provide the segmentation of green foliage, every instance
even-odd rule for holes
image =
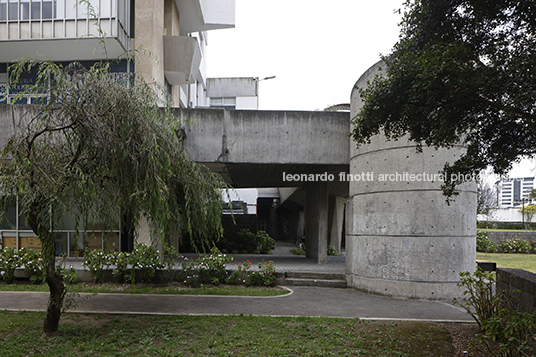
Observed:
[[[142,283],[148,283],[152,282],[157,269],[161,269],[165,267],[165,264],[160,260],[159,251],[154,247],[139,243],[135,248],[128,258],[131,269],[130,280],[133,285],[135,283],[136,275],[136,270],[139,272]]]
[[[463,294],[464,296],[462,300],[454,299],[453,303],[459,305],[466,310],[468,314],[472,316],[481,328],[483,322],[489,319],[505,306],[504,299],[499,295],[493,295],[493,289],[496,279],[495,274],[482,271],[478,266],[475,273],[465,272],[460,273],[461,281],[456,285],[465,289]]]
[[[226,265],[234,258],[221,253],[218,248],[214,246],[211,250],[211,254],[206,255],[202,255],[197,259],[196,263],[196,267],[198,271],[199,277],[200,282],[205,283],[210,283],[216,285],[227,282],[227,278]]]
[[[77,272],[72,265],[68,268],[60,268],[60,273],[64,282],[68,285],[71,285],[76,283],[78,279],[78,276]]]
[[[265,231],[259,230],[255,236],[255,240],[257,244],[259,254],[271,254],[271,249],[272,251],[275,247],[275,240],[268,235]]]
[[[477,228],[482,229],[495,229],[518,230],[523,230],[523,222],[514,222],[492,221],[477,221]],[[536,222],[525,222],[525,229],[536,230]]]
[[[175,247],[169,245],[164,242],[163,253],[163,260],[167,270],[170,284],[174,280],[177,269],[177,265],[180,256]]]
[[[94,281],[97,283],[102,283],[103,278],[104,274],[104,269],[110,265],[110,260],[107,254],[100,249],[94,249],[86,248],[84,252],[84,259],[83,264],[84,268],[93,273]]]
[[[110,261],[110,265],[114,265],[114,269],[112,271],[112,275],[117,281],[121,283],[125,281],[125,278],[128,272],[128,267],[130,255],[128,252],[114,252],[108,255],[108,260]]]
[[[336,251],[334,247],[330,246],[328,246],[327,249],[327,255],[330,256],[340,256],[340,254]]]
[[[449,196],[456,194],[456,185],[465,181],[461,175],[458,180],[450,181],[450,173],[477,174],[491,165],[496,174],[505,174],[517,159],[534,154],[536,133],[535,121],[536,79],[534,72],[536,56],[526,48],[536,48],[536,11],[532,0],[477,1],[473,0],[445,1],[416,0],[406,2],[399,41],[388,55],[383,56],[382,77],[375,77],[361,93],[364,105],[354,120],[353,138],[358,145],[369,143],[372,136],[382,133],[389,139],[408,138],[420,145],[449,148],[460,143],[466,145],[467,151],[455,162],[444,166],[445,181],[442,192]]]
[[[259,263],[257,271],[250,271],[245,280],[246,285],[251,286],[272,286],[275,281],[275,268],[272,261],[264,262],[264,259],[263,262]]]
[[[15,279],[14,273],[16,268],[21,267],[22,263],[20,255],[16,250],[10,247],[0,250],[0,274],[5,282],[12,283]]]
[[[235,253],[248,254],[271,254],[271,250],[275,249],[275,240],[268,235],[265,231],[259,230],[256,234],[247,229],[243,229],[238,232],[236,236],[229,238],[230,237],[225,237],[218,242],[217,245],[222,251]]]
[[[521,253],[526,254],[530,253],[531,247],[530,243],[524,239],[516,237],[501,241],[499,245],[500,250],[505,253]]]
[[[480,252],[492,253],[497,251],[498,246],[487,236],[486,232],[482,231],[477,231],[476,243],[477,251]]]
[[[535,324],[536,315],[518,311],[510,302],[506,296],[501,292],[494,294],[495,274],[484,272],[477,268],[474,274],[467,272],[460,273],[461,280],[457,286],[464,288],[464,298],[460,301],[454,298],[453,303],[461,306],[473,317],[478,324],[481,332],[475,337],[476,344],[472,344],[472,348],[484,345],[490,354],[502,356],[528,356],[531,349],[529,339],[531,339]]]
[[[523,214],[525,218],[523,219],[527,222],[531,222],[533,217],[536,212],[536,205],[532,204],[530,204],[523,207],[518,211]]]
[[[32,249],[22,247],[19,252],[21,259],[23,265],[26,272],[30,273],[30,278],[29,278],[32,283],[39,284],[43,283],[45,280],[45,273],[44,269],[42,256],[41,251],[37,251]]]

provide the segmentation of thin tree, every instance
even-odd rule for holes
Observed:
[[[176,132],[183,123],[163,101],[161,95],[139,77],[111,75],[108,70],[108,63],[99,63],[89,68],[74,63],[65,67],[55,63],[26,60],[11,66],[11,84],[16,83],[22,72],[37,69],[37,81],[25,94],[39,99],[41,103],[31,107],[31,114],[22,128],[11,137],[0,155],[0,190],[3,194],[4,207],[14,196],[18,198],[29,225],[42,242],[46,279],[51,294],[42,331],[49,336],[57,333],[66,289],[55,267],[54,258],[55,251],[54,227],[68,211],[74,215],[76,228],[82,230],[92,223],[103,222],[108,225],[115,224],[121,214],[128,214],[132,232],[136,233],[137,223],[144,215],[148,220],[154,235],[168,242],[177,230],[192,240],[194,246],[207,246],[212,239],[221,235],[222,194],[220,190],[224,185],[220,178],[204,169],[191,160],[183,148]]]

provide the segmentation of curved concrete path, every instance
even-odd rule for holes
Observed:
[[[248,315],[287,316],[316,316],[354,318],[381,320],[406,320],[460,322],[473,322],[474,320],[461,309],[445,302],[397,299],[367,294],[349,289],[306,287],[292,287],[292,294],[276,297],[245,297],[170,295],[82,294],[78,306],[70,311],[80,313],[137,314],[196,315]],[[45,311],[48,293],[38,292],[0,292],[0,310],[21,311]]]

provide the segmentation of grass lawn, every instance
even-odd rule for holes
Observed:
[[[207,286],[202,286],[198,288],[190,288],[179,285],[156,285],[138,284],[134,285],[126,284],[110,284],[78,283],[68,287],[70,292],[85,293],[114,293],[137,294],[166,294],[189,295],[212,295],[235,296],[276,296],[288,294],[290,291],[277,287],[249,287],[233,285]],[[10,284],[0,283],[0,291],[28,291],[49,292],[47,284],[42,284],[38,285],[18,282],[17,284]]]
[[[445,356],[455,355],[449,324],[414,322],[367,322],[357,319],[261,317],[253,316],[152,316],[63,314],[60,324],[60,336],[48,339],[41,337],[41,330],[44,313],[0,311],[0,336],[2,356],[38,355],[43,356],[250,356]],[[476,324],[466,324],[467,328],[474,328]]]
[[[536,254],[521,254],[507,253],[509,254],[501,253],[485,253],[477,252],[477,260],[491,261],[497,263],[497,267],[504,268],[515,268],[522,269],[536,273]]]

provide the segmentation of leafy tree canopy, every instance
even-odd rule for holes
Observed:
[[[399,41],[388,55],[381,57],[384,63],[383,76],[377,76],[361,94],[365,104],[354,120],[355,128],[351,134],[358,145],[369,143],[370,137],[383,132],[388,139],[397,139],[406,136],[417,143],[419,149],[423,145],[448,148],[461,143],[467,146],[467,152],[457,161],[444,167],[445,178],[450,178],[450,173],[474,174],[491,165],[496,174],[506,174],[513,162],[536,153],[536,18],[536,3],[532,0],[415,0],[406,2]],[[452,182],[446,181],[442,191],[448,196],[455,194],[455,186],[463,181]]]
[[[76,63],[63,67],[55,63],[26,60],[11,66],[12,81],[16,83],[21,73],[37,69],[37,83],[24,93],[40,100],[41,105],[32,106],[31,115],[17,133],[10,138],[0,157],[0,190],[4,195],[4,203],[14,196],[19,197],[30,226],[42,242],[48,283],[52,294],[43,332],[50,334],[56,332],[65,289],[54,267],[55,240],[52,230],[67,212],[73,213],[79,228],[84,229],[92,223],[116,224],[120,214],[127,214],[133,231],[142,216],[146,216],[154,232],[165,241],[178,231],[191,233],[186,235],[196,239],[194,246],[206,245],[221,232],[222,180],[194,163],[183,149],[176,133],[181,123],[154,89],[138,78],[109,73],[106,62],[87,69]]]

